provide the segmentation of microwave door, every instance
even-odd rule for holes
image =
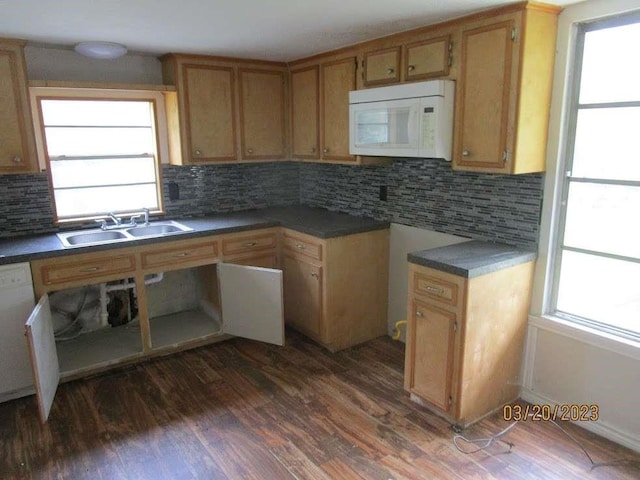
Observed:
[[[350,150],[351,154],[387,156],[414,156],[418,149],[419,127],[419,100],[413,99],[399,100],[350,105],[351,114],[350,133]]]

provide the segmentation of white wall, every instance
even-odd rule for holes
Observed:
[[[162,84],[161,64],[156,57],[144,55],[128,54],[117,59],[109,60],[91,59],[78,54],[72,50],[34,46],[26,46],[25,51],[25,57],[27,65],[27,72],[29,80],[56,80],[90,82],[132,83],[139,84]]]
[[[591,0],[566,7],[560,16],[547,157],[547,170],[540,245],[535,282],[524,372],[523,398],[534,403],[559,403],[598,404],[600,408],[600,422],[584,422],[580,425],[631,448],[640,451],[640,346],[631,342],[622,343],[592,331],[556,321],[545,316],[549,278],[553,267],[549,252],[549,244],[555,225],[554,208],[559,200],[556,180],[562,175],[562,152],[567,128],[565,114],[568,88],[572,74],[574,41],[577,23],[600,18],[640,8],[639,0]]]
[[[392,334],[396,321],[406,320],[406,312],[408,292],[408,270],[407,253],[469,241],[469,239],[443,233],[392,223],[390,229],[389,279],[388,316],[388,333]],[[403,327],[402,342],[406,332]]]

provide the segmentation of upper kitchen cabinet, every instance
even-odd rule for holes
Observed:
[[[450,35],[443,35],[432,38],[415,42],[405,45],[404,50],[404,77],[406,81],[423,80],[436,77],[444,77],[449,75],[449,70],[452,60],[451,52],[453,45]]]
[[[168,124],[170,132],[171,163],[182,165],[282,158],[286,156],[285,112],[286,92],[285,75],[286,69],[282,63],[256,62],[231,58],[170,54],[161,58],[165,83],[175,84],[177,91],[177,101],[175,105],[168,105]]]
[[[393,47],[364,53],[364,71],[363,84],[366,86],[378,86],[400,82],[400,67],[401,47]]]
[[[0,124],[2,128],[0,132],[0,174],[11,173],[25,173],[32,172],[37,170],[34,135],[28,94],[25,62],[23,51],[24,42],[20,41],[0,39]]]
[[[291,88],[292,154],[294,158],[307,159],[320,159],[319,145],[319,65],[312,66],[291,70]]]
[[[356,76],[357,60],[355,56],[346,58],[325,63],[321,67],[321,122],[322,159],[327,160],[353,163],[357,161],[356,156],[349,154],[349,103],[348,92],[356,89]]]
[[[456,123],[454,141],[453,169],[512,174],[540,172],[545,170],[545,158],[555,47],[558,7],[532,3],[521,4],[518,10],[464,24],[462,28],[461,63],[456,95]]]
[[[240,68],[238,71],[240,88],[241,138],[242,156],[246,159],[284,159],[286,154],[285,119],[285,72],[280,70],[261,70]]]

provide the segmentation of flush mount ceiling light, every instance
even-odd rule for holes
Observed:
[[[114,59],[122,56],[127,53],[127,48],[120,44],[109,42],[101,42],[92,41],[88,42],[83,42],[76,44],[74,48],[77,53],[87,57],[101,59]]]

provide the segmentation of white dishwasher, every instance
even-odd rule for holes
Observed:
[[[32,370],[25,335],[25,323],[35,305],[31,273],[29,263],[17,263],[19,264],[0,265],[0,402],[34,393]]]

